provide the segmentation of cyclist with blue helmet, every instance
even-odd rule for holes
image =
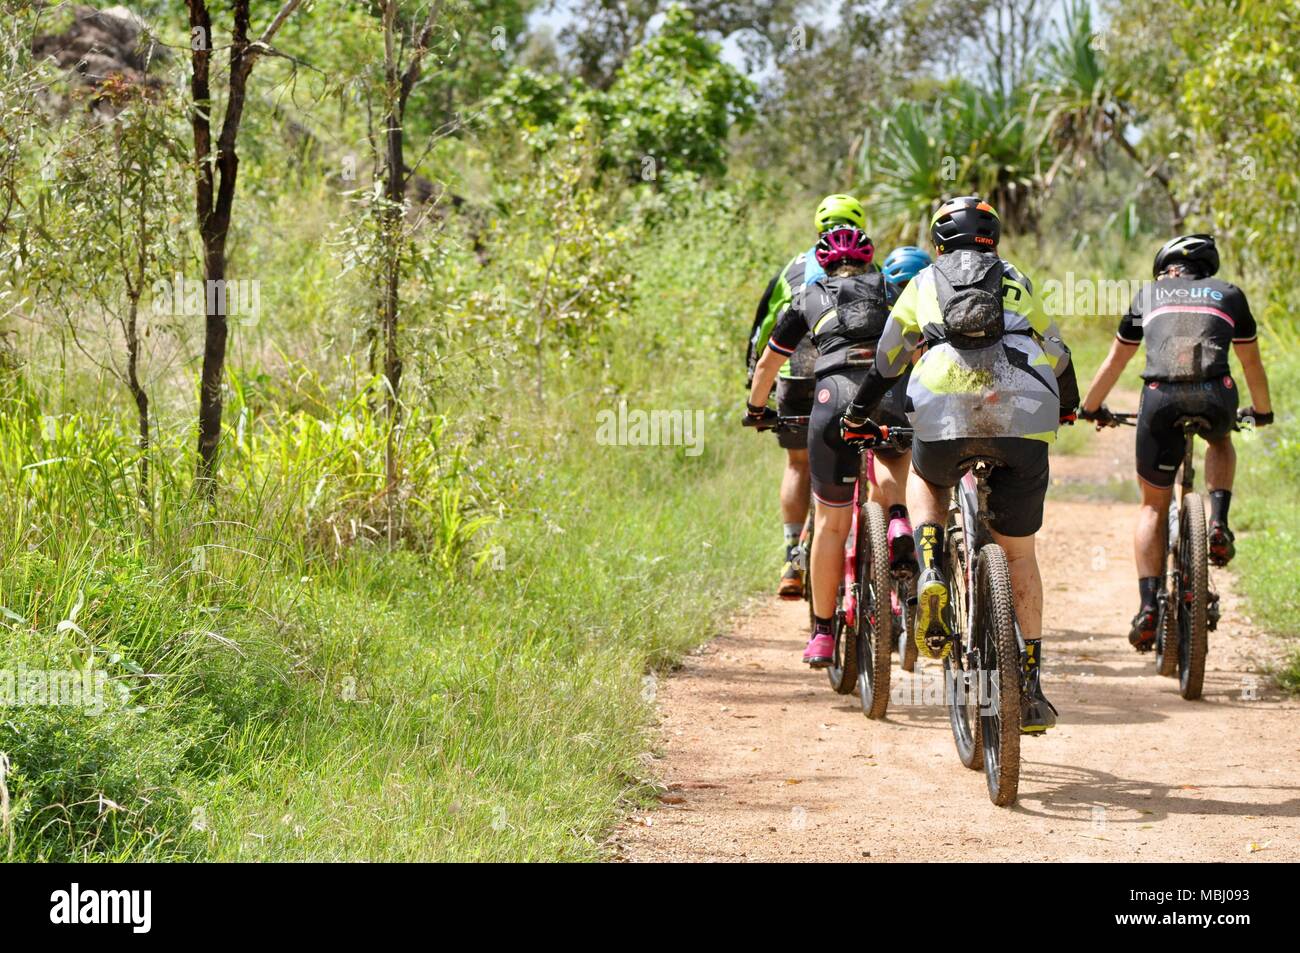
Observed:
[[[914,534],[905,502],[907,477],[911,461],[911,451],[878,450],[875,454],[882,466],[874,469],[879,491],[872,496],[887,507],[888,513],[887,535],[891,566],[895,568],[915,563]],[[916,246],[901,246],[892,250],[884,260],[881,270],[887,284],[888,302],[891,308],[914,277],[932,262],[931,255]],[[903,424],[907,420],[905,403],[909,374],[906,370],[898,382],[882,399],[882,407],[890,422]]]
[[[932,263],[931,256],[921,248],[914,246],[901,246],[892,250],[886,257],[882,266],[882,272],[886,280],[896,292],[900,294],[910,281],[923,269]]]

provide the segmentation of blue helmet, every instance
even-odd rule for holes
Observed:
[[[921,248],[914,246],[901,246],[894,249],[888,254],[883,263],[882,272],[887,282],[894,285],[903,284],[911,280],[925,267],[932,263],[931,256]]]

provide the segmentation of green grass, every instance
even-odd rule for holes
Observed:
[[[0,404],[0,507],[11,517],[0,540],[0,671],[103,671],[110,678],[103,712],[45,705],[0,708],[0,751],[7,755],[14,860],[333,859],[595,860],[612,825],[645,797],[655,683],[682,654],[729,624],[729,614],[775,570],[777,448],[735,425],[740,365],[735,342],[748,326],[749,299],[770,268],[760,235],[732,260],[717,262],[693,222],[666,225],[635,252],[639,304],[607,336],[605,361],[557,361],[548,373],[561,385],[541,416],[523,396],[475,388],[473,367],[452,367],[440,415],[413,402],[402,458],[411,492],[400,545],[391,552],[383,538],[383,424],[370,416],[345,366],[332,385],[310,366],[267,375],[253,357],[234,357],[223,490],[212,508],[189,497],[189,435],[165,421],[155,451],[151,510],[138,503],[133,438],[115,416],[112,389],[70,394],[13,377]],[[698,410],[706,415],[700,456],[672,447],[600,446],[595,415],[622,399],[634,408]]]

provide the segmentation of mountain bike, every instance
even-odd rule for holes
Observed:
[[[1189,701],[1201,698],[1208,645],[1208,632],[1216,630],[1220,616],[1218,595],[1209,585],[1208,530],[1203,497],[1195,491],[1194,438],[1210,432],[1211,423],[1204,416],[1184,415],[1173,421],[1185,433],[1185,452],[1180,468],[1179,493],[1172,495],[1167,515],[1166,579],[1157,598],[1157,620],[1155,658],[1159,674],[1169,677],[1178,676],[1181,697]],[[1113,426],[1137,426],[1137,413],[1112,413]]]
[[[989,477],[1002,462],[992,456],[973,456],[962,463],[963,476],[950,509],[945,547],[949,581],[953,648],[944,660],[945,700],[959,758],[965,767],[984,770],[990,799],[998,806],[1012,805],[1017,797],[1020,767],[1021,681],[1025,644],[1015,617],[1010,571],[1004,550],[991,539],[988,507]]]
[[[866,499],[872,457],[864,452],[855,491],[850,529],[845,546],[841,583],[838,587],[833,622],[834,652],[826,673],[832,689],[838,694],[858,693],[864,714],[875,720],[884,716],[888,703],[891,654],[893,647],[891,614],[889,610],[890,575],[884,511],[879,505]],[[804,589],[812,619],[811,553],[815,508],[811,508],[801,537],[799,556],[804,573]],[[808,416],[782,416],[765,430],[807,430]]]
[[[854,528],[849,537],[853,547],[846,547],[845,581],[855,580],[852,590],[857,618],[858,690],[864,714],[873,719],[883,717],[888,707],[891,655],[897,649],[903,669],[911,672],[916,660],[916,646],[907,644],[907,609],[915,577],[915,568],[890,566],[887,536],[887,522],[881,505],[858,497],[872,481],[873,448],[887,448],[898,451],[910,449],[911,429],[884,426],[880,437],[863,445],[861,470],[855,494]]]
[[[890,574],[892,591],[890,601],[893,647],[898,654],[901,668],[908,673],[914,671],[918,654],[916,646],[910,635],[909,621],[911,610],[915,605],[915,595],[914,590],[917,573],[915,561],[910,560],[897,566],[890,565]],[[865,469],[871,486],[877,486],[874,470],[874,456],[869,449],[865,453],[871,461]],[[910,446],[910,438],[896,438],[897,445],[893,449],[905,449]]]

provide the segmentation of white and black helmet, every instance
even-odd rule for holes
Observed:
[[[1193,234],[1176,237],[1162,246],[1155,257],[1152,276],[1159,278],[1169,266],[1175,264],[1185,264],[1200,277],[1210,277],[1217,273],[1220,263],[1219,255],[1212,234]]]

